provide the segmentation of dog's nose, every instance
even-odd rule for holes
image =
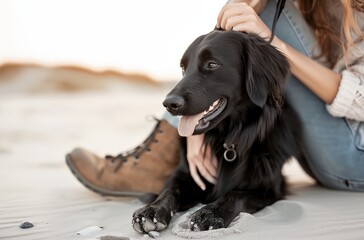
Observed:
[[[172,113],[176,113],[184,106],[185,102],[185,101],[182,97],[174,95],[169,95],[171,96],[167,96],[165,100],[163,102],[163,106],[167,108],[166,109]]]

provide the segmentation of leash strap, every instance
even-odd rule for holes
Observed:
[[[281,14],[286,2],[286,0],[278,0],[276,5],[276,9],[272,25],[272,34],[270,38],[269,42],[270,44],[273,39],[275,35],[275,31],[276,25]]]

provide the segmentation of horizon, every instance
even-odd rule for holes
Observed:
[[[212,30],[214,26],[218,12],[226,1],[190,0],[170,3],[162,0],[152,1],[127,1],[109,0],[105,1],[97,0],[92,1],[82,0],[74,1],[70,0],[58,1],[36,0],[31,1],[13,0],[5,0],[0,2],[0,37],[3,41],[0,45],[0,64],[9,63],[33,63],[47,66],[70,65],[89,68],[96,71],[111,70],[144,74],[160,81],[175,80],[181,76],[179,61],[184,51],[195,38]]]

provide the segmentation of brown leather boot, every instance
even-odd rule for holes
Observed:
[[[66,161],[72,172],[83,185],[99,194],[111,196],[139,196],[145,193],[150,193],[159,194],[163,188],[166,182],[176,167],[179,161],[180,139],[176,129],[165,120],[160,120],[150,135],[142,144],[131,150],[122,153],[114,157],[109,155],[104,158],[99,157],[92,153],[82,148],[76,148],[70,153],[66,155]]]

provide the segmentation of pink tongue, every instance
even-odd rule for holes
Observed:
[[[182,116],[180,119],[178,127],[178,132],[180,136],[187,137],[192,135],[196,126],[201,118],[202,118],[204,114],[203,112],[196,115],[190,116]]]

